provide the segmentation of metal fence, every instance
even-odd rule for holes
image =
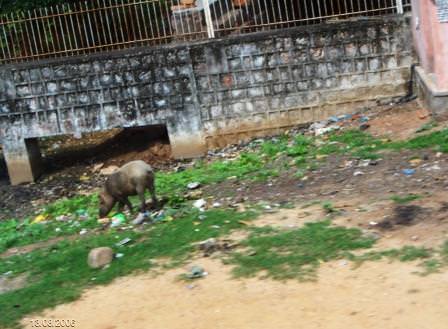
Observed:
[[[27,61],[45,58],[86,54],[94,52],[144,45],[153,45],[187,40],[219,37],[235,33],[246,33],[269,29],[283,28],[307,24],[313,24],[331,20],[344,19],[356,16],[370,16],[404,12],[410,10],[411,0],[197,0],[195,5],[179,4],[170,0],[91,0],[72,4],[68,4],[38,9],[31,11],[7,14],[0,16],[0,63]]]

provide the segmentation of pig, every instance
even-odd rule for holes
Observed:
[[[157,207],[157,199],[155,193],[154,179],[155,179],[152,167],[143,161],[138,160],[136,161],[132,161],[124,165],[111,174],[107,179],[103,190],[99,196],[100,201],[99,208],[99,217],[105,217],[109,213],[117,202],[120,210],[126,205],[132,213],[132,206],[128,199],[128,196],[137,195],[139,196],[141,204],[140,209],[141,212],[145,212],[146,208],[144,192],[148,189],[152,198],[153,206]]]

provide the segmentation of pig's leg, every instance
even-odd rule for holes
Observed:
[[[126,205],[131,213],[133,212],[132,205],[128,199],[127,197],[121,197],[119,200],[119,206],[120,212],[121,212],[124,206],[125,205]]]
[[[133,208],[131,203],[127,197],[125,197],[124,200],[125,205],[126,205],[131,213],[133,212]]]
[[[137,193],[139,197],[141,205],[140,208],[140,210],[142,213],[146,211],[145,193],[145,189],[146,189],[144,185],[140,184],[138,184],[136,188]]]
[[[156,208],[158,207],[158,201],[156,197],[155,190],[154,178],[152,177],[151,176],[148,180],[148,182],[147,187],[151,195],[153,207]]]

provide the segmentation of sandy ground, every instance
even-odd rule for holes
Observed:
[[[76,328],[89,329],[199,329],[240,328],[244,329],[307,328],[344,329],[348,328],[419,329],[446,329],[448,322],[448,272],[422,277],[412,273],[417,269],[414,264],[376,262],[366,264],[354,271],[344,260],[321,265],[318,282],[301,283],[294,281],[283,283],[274,281],[254,279],[236,280],[231,278],[229,267],[222,265],[219,260],[201,259],[200,263],[211,273],[205,278],[188,284],[176,278],[184,269],[177,269],[155,277],[151,273],[120,279],[108,286],[90,290],[77,302],[59,306],[37,317],[32,317],[22,320],[26,328],[32,328],[29,319],[76,319]]]

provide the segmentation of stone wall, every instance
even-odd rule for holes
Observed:
[[[61,134],[74,134],[120,127],[166,124],[175,157],[197,156],[204,153],[207,147],[215,147],[252,136],[269,134],[288,127],[326,117],[330,115],[347,112],[380,99],[403,94],[413,58],[408,17],[387,17],[346,21],[237,36],[195,43],[141,48],[102,54],[4,66],[0,70],[0,142],[10,154],[19,154],[26,149],[24,139]]]
[[[255,135],[261,135],[300,123],[323,119],[336,114],[346,113],[381,99],[405,93],[405,84],[410,74],[410,65],[414,62],[408,19],[367,20],[312,26],[302,29],[284,31],[280,33],[241,38],[237,44],[233,40],[217,43],[210,43],[207,47],[195,48],[192,54],[193,65],[198,88],[198,96],[201,109],[201,118],[209,147],[222,146],[229,142]]]

